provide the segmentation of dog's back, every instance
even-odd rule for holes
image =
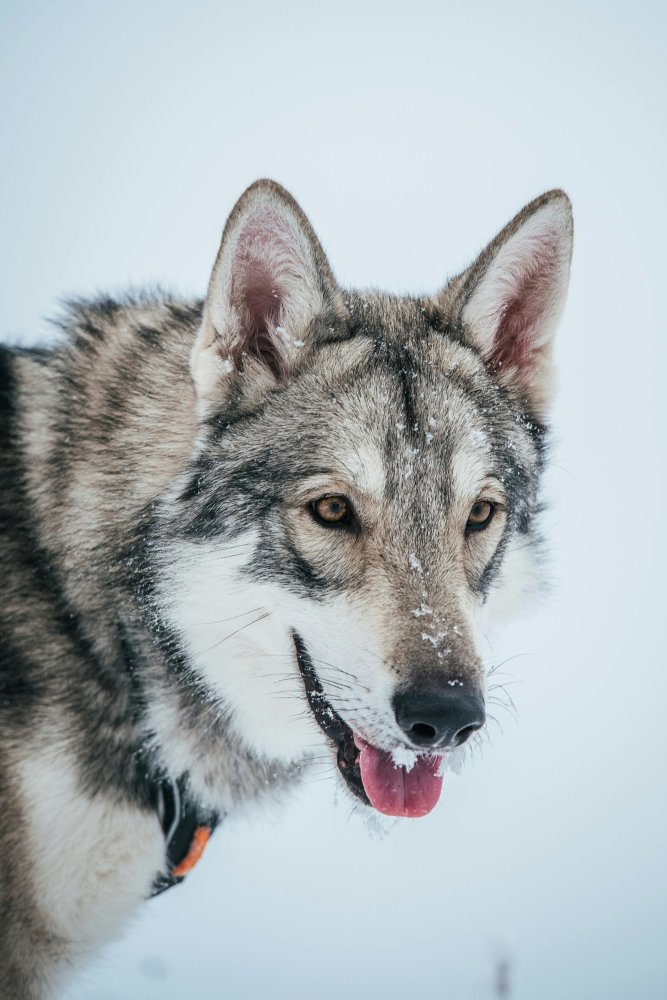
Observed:
[[[109,593],[113,559],[109,550],[95,572],[90,548],[104,540],[93,541],[90,524],[78,519],[69,494],[94,476],[95,461],[85,451],[95,446],[83,427],[114,420],[101,402],[82,419],[76,394],[94,393],[84,368],[104,361],[102,330],[98,357],[87,358],[73,328],[60,353],[0,349],[0,576],[3,585],[0,606],[0,956],[0,997],[15,1000],[43,995],[79,959],[108,936],[146,894],[165,857],[162,833],[140,774],[146,763],[137,759],[138,728],[137,694],[125,669]],[[106,526],[106,542],[118,551],[123,544],[117,521]],[[77,565],[67,557],[80,544]],[[109,336],[114,351],[122,337]],[[107,467],[110,478],[123,474]],[[62,377],[67,364],[71,379]]]
[[[17,369],[20,364],[39,366],[39,357],[0,348],[0,465],[2,472],[0,495],[0,578],[2,582],[2,599],[0,603],[0,803],[0,913],[4,930],[0,934],[0,995],[7,998],[31,996],[31,986],[40,982],[40,953],[51,951],[51,937],[37,905],[31,855],[26,841],[30,823],[23,800],[20,770],[24,760],[26,737],[38,731],[53,689],[42,639],[54,606],[33,530],[31,505],[27,495],[21,441]]]

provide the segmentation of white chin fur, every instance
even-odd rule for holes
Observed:
[[[322,735],[309,710],[290,632],[295,620],[285,602],[303,603],[276,587],[245,579],[239,572],[252,558],[257,543],[253,532],[231,542],[179,543],[167,551],[168,574],[164,574],[160,588],[162,606],[170,623],[183,642],[193,668],[231,714],[230,724],[237,737],[256,754],[288,763],[303,758],[314,745],[321,744]]]

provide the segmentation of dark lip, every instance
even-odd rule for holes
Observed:
[[[363,786],[359,765],[359,750],[355,743],[352,730],[335,711],[326,698],[313,664],[304,642],[294,629],[292,635],[296,652],[297,662],[303,679],[306,694],[310,708],[318,724],[337,751],[337,765],[350,791],[367,806],[371,805]]]

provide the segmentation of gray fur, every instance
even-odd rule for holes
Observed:
[[[81,895],[81,940],[67,918],[51,910],[38,875],[40,846],[28,777],[45,757],[76,784],[83,809],[124,810],[152,830],[151,776],[188,774],[192,798],[224,811],[276,795],[298,777],[312,752],[268,754],[238,730],[239,705],[225,697],[225,677],[235,670],[234,645],[219,645],[220,688],[200,668],[176,609],[184,572],[204,573],[211,552],[243,553],[238,586],[273,589],[318,614],[341,601],[368,617],[369,645],[382,642],[382,684],[390,688],[452,680],[482,691],[484,679],[468,609],[482,605],[503,581],[502,558],[510,545],[534,549],[545,441],[542,361],[529,379],[523,366],[498,368],[487,331],[467,327],[464,311],[502,250],[545,205],[559,211],[559,234],[548,230],[569,264],[571,224],[566,196],[553,191],[525,208],[469,269],[435,297],[405,298],[340,290],[309,224],[289,195],[272,182],[258,182],[241,198],[228,223],[206,302],[180,302],[165,295],[71,303],[61,323],[63,337],[49,350],[0,352],[0,571],[3,583],[0,633],[0,997],[27,1000],[49,996],[92,947],[82,928],[97,919],[94,903]],[[323,473],[350,478],[349,457],[368,448],[382,456],[383,490],[358,499],[362,527],[357,538],[313,528],[299,506],[303,481]],[[460,484],[451,470],[476,440],[489,474],[503,486],[505,514],[491,552],[462,542]],[[277,231],[286,248],[276,280],[279,291],[263,325],[238,304],[246,263]],[[348,721],[391,751],[394,738],[375,703],[354,708],[337,698],[345,679],[314,659],[331,701]],[[296,665],[280,661],[275,670],[283,672],[298,711],[306,705]],[[150,886],[151,854],[133,892],[138,904]],[[51,817],[56,842],[70,804]],[[344,666],[360,686],[361,666]]]

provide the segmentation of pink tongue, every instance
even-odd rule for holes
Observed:
[[[437,774],[440,764],[438,758],[418,757],[410,770],[394,764],[391,754],[373,747],[355,735],[355,742],[360,751],[359,760],[362,782],[371,804],[381,813],[392,816],[413,817],[424,816],[434,808],[440,796],[443,778]]]

